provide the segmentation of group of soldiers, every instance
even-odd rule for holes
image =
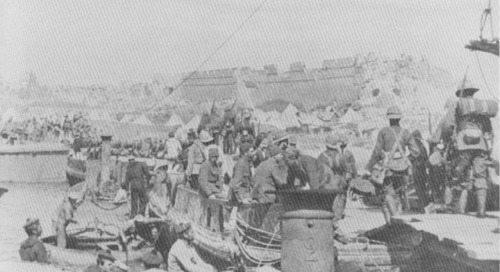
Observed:
[[[93,138],[92,136],[97,133],[96,129],[91,127],[87,119],[80,113],[73,116],[65,115],[63,119],[59,119],[53,116],[45,117],[34,117],[19,123],[14,122],[11,120],[7,120],[4,127],[1,132],[2,139],[7,144],[21,144],[33,142],[66,142],[71,143],[72,140],[80,136],[89,141]]]

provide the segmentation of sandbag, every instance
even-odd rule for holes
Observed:
[[[463,115],[476,114],[485,116],[490,117],[495,117],[498,111],[498,103],[493,100],[484,100],[478,99],[472,98],[474,99],[460,99],[458,102],[458,114]]]

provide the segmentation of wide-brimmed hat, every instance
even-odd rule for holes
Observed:
[[[458,86],[455,94],[457,97],[472,95],[476,92],[479,91],[479,88],[474,85],[473,83],[468,80],[465,80],[465,82],[461,82]]]
[[[142,258],[142,261],[147,264],[152,265],[159,265],[163,263],[164,261],[163,257],[162,256],[159,252],[154,249],[153,250],[146,252]]]
[[[412,138],[419,139],[423,139],[422,135],[420,131],[420,130],[417,129],[413,131],[411,135],[414,137]]]
[[[26,229],[38,224],[39,224],[39,219],[37,218],[27,218],[27,219],[23,227],[24,228]]]
[[[202,130],[200,133],[199,138],[202,143],[205,143],[213,141],[214,139],[206,130]]]
[[[179,235],[189,230],[190,228],[191,230],[191,225],[188,221],[187,223],[181,223],[175,227],[175,230],[178,235]]]
[[[289,134],[283,131],[282,132],[278,132],[275,136],[274,134],[274,139],[273,141],[275,144],[286,140],[289,140],[289,136],[291,136]]]

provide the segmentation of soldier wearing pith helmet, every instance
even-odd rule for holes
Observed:
[[[378,134],[375,146],[365,172],[369,172],[377,171],[382,174],[380,179],[374,180],[382,186],[382,190],[383,204],[382,208],[386,223],[390,223],[393,216],[398,216],[402,202],[400,194],[401,190],[404,190],[408,182],[411,169],[411,160],[419,155],[419,149],[414,139],[408,130],[401,127],[400,122],[403,116],[402,112],[398,106],[392,106],[387,109],[387,118],[389,121],[389,126],[381,129]],[[409,158],[405,156],[407,149],[410,154]]]

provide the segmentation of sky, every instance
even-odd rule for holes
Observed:
[[[73,85],[112,84],[124,81],[150,81],[154,74],[176,74],[194,70],[249,16],[262,0],[235,1],[231,0],[64,0],[0,0],[0,74],[5,81],[16,81],[27,71],[34,71],[41,83],[48,85],[66,84]],[[379,0],[375,1],[347,0],[269,0],[248,22],[201,70],[248,66],[260,68],[267,64],[277,64],[280,69],[287,70],[291,62],[304,61],[309,68],[320,67],[324,59],[366,54],[371,51],[390,56],[398,56],[404,52],[419,60],[423,55],[433,65],[449,70],[457,78],[461,78],[468,66],[468,77],[481,87],[488,87],[493,92],[498,92],[499,57],[484,53],[473,53],[464,48],[465,43],[479,36],[479,24],[481,13],[488,4],[487,0]],[[494,35],[498,38],[498,1],[492,1],[494,17]],[[487,37],[491,36],[490,27],[484,32]]]

